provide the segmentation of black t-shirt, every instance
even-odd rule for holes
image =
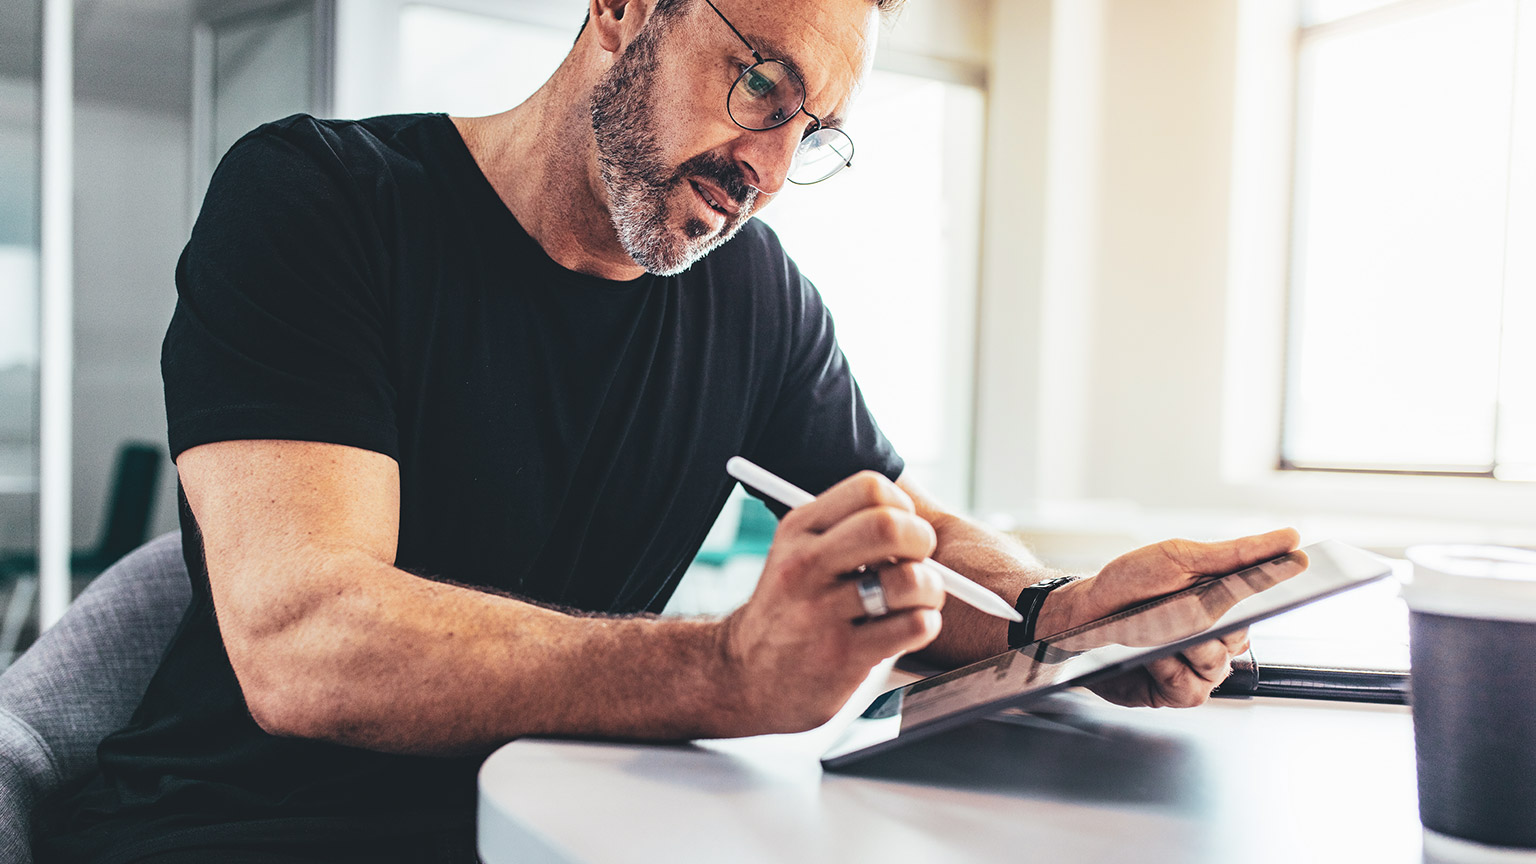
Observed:
[[[298,116],[261,127],[237,143],[220,164],[176,274],[179,301],[162,349],[171,453],[223,439],[286,439],[336,443],[383,453],[399,463],[401,495],[397,566],[418,574],[507,591],[540,601],[611,614],[661,611],[732,489],[724,463],[738,453],[814,492],[866,467],[896,478],[904,466],[866,409],[818,294],[759,221],[681,275],[613,283],[562,269],[526,234],[483,176],[450,120],[441,114],[341,122]],[[183,538],[193,585],[192,604],[130,726],[102,743],[100,775],[58,807],[53,852],[68,860],[117,861],[153,850],[238,838],[371,837],[465,825],[472,821],[477,759],[412,757],[267,735],[252,721],[222,646],[195,521],[182,501]]]

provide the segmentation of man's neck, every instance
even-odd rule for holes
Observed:
[[[616,281],[635,279],[645,272],[622,248],[609,215],[606,196],[596,165],[594,140],[587,111],[591,84],[599,70],[587,69],[574,53],[542,88],[522,104],[504,113],[480,118],[452,118],[481,171],[520,224],[554,261],[569,270]]]

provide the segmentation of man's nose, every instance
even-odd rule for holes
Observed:
[[[734,150],[736,158],[743,168],[748,183],[769,195],[775,195],[783,188],[801,138],[801,125],[796,120],[774,129],[759,131],[743,131]]]

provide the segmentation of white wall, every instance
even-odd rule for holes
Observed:
[[[980,84],[978,72],[983,72],[992,56],[992,20],[993,0],[908,0],[899,12],[882,30],[876,61],[879,67],[887,70]],[[1000,5],[1007,5],[1015,0],[1000,0]]]
[[[1042,360],[1039,348],[1044,328],[1041,318],[1046,229],[1047,133],[1052,53],[1052,0],[1014,0],[994,4],[991,20],[989,122],[984,208],[981,294],[979,299],[977,393],[973,503],[977,513],[1015,513],[1027,510],[1038,489],[1037,455],[1041,452],[1039,413]]]
[[[1215,476],[1219,471],[1227,262],[1226,246],[1231,153],[1236,5],[1228,0],[1186,0],[1149,4],[1126,0],[1106,0],[1104,22],[1103,118],[1097,224],[1090,227],[1098,268],[1090,326],[1092,351],[1084,494],[1187,506],[1204,504],[1199,488],[1185,478]]]

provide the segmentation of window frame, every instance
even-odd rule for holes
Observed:
[[[1536,484],[1521,476],[1502,479],[1460,472],[1395,472],[1288,467],[1282,462],[1281,436],[1286,375],[1294,221],[1299,30],[1302,0],[1240,0],[1238,9],[1229,227],[1220,467],[1217,477],[1192,479],[1188,492],[1218,502],[1241,501],[1245,510],[1278,512],[1329,513],[1371,521],[1394,535],[1414,525],[1434,526],[1442,540],[1448,525],[1463,525],[1468,537],[1484,542],[1505,526],[1536,524]],[[1533,0],[1521,0],[1534,14],[1520,16],[1524,27],[1532,27],[1536,12]],[[1510,536],[1526,536],[1512,526]]]
[[[1310,23],[1304,19],[1305,0],[1296,0],[1294,8],[1294,46],[1289,73],[1292,83],[1292,113],[1289,131],[1291,142],[1288,218],[1285,335],[1276,462],[1279,471],[1373,475],[1470,478],[1511,482],[1526,479],[1524,466],[1502,462],[1500,441],[1503,431],[1498,412],[1504,401],[1505,364],[1510,362],[1509,344],[1501,344],[1499,368],[1496,374],[1497,398],[1490,441],[1491,463],[1480,469],[1433,465],[1371,465],[1292,459],[1286,440],[1292,418],[1293,383],[1301,349],[1299,334],[1301,324],[1294,299],[1301,288],[1298,271],[1304,251],[1300,239],[1304,209],[1302,182],[1307,155],[1300,146],[1309,95],[1303,81],[1303,54],[1318,39],[1386,27],[1401,21],[1470,2],[1474,0],[1391,0],[1326,21]],[[1510,106],[1509,183],[1515,186],[1515,158],[1522,108],[1529,114],[1531,105],[1522,106],[1518,91]],[[1517,226],[1513,200],[1518,193],[1511,190],[1504,220],[1504,258],[1517,254],[1509,240]],[[1506,265],[1500,292],[1506,311],[1518,277]],[[1515,50],[1533,45],[1531,28],[1527,22],[1524,34],[1517,34]],[[1511,0],[1520,12],[1536,12],[1536,5],[1527,0]],[[1527,71],[1513,85],[1530,84],[1533,76]],[[1521,14],[1516,20],[1530,19],[1530,14]]]

